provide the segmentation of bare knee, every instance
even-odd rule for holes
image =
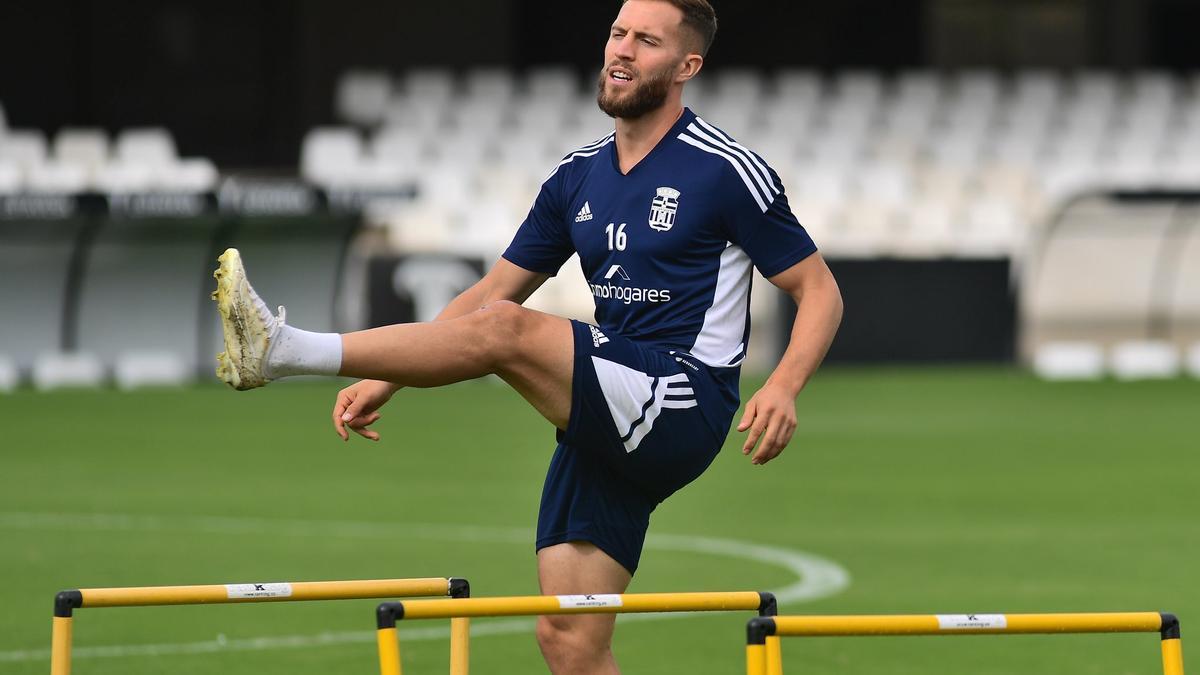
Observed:
[[[611,661],[611,645],[612,623],[596,621],[601,617],[579,616],[543,616],[538,619],[536,634],[539,645],[552,674],[602,672]]]
[[[531,319],[531,312],[515,302],[504,300],[500,300],[485,305],[471,315],[476,323],[476,339],[473,346],[481,352],[481,356],[497,370],[509,363],[519,354],[522,336],[529,330]]]

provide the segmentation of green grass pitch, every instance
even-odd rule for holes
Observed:
[[[489,379],[438,390],[401,392],[385,410],[382,443],[338,441],[328,426],[336,382],[303,382],[238,394],[215,385],[175,391],[22,393],[0,397],[0,674],[47,673],[52,595],[59,589],[76,587],[465,575],[477,596],[536,593],[531,534],[554,433],[515,394]],[[850,585],[831,597],[783,606],[786,613],[924,613],[1171,610],[1182,618],[1185,656],[1200,624],[1200,448],[1195,424],[1200,382],[1049,384],[1009,369],[827,369],[801,397],[797,435],[780,460],[754,468],[737,450],[742,436],[734,434],[708,474],[658,509],[650,533],[714,537],[805,552],[836,562],[850,574]],[[375,673],[372,600],[267,605],[80,610],[75,625],[76,674]],[[1159,670],[1157,635],[1116,636],[790,639],[783,647],[789,672],[910,674],[944,673],[1151,674]],[[732,673],[742,669],[745,613],[628,622],[618,626],[615,650],[627,673]],[[760,556],[707,554],[657,548],[648,550],[631,591],[756,590],[784,587],[796,581],[792,572]],[[476,673],[541,672],[544,668],[526,620],[476,620],[471,663]],[[440,621],[401,625],[406,673],[444,672],[448,645]]]

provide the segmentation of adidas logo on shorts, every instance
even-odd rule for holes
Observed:
[[[594,347],[598,348],[601,345],[610,341],[599,329],[594,326],[589,326],[592,336]]]
[[[585,203],[574,219],[576,223],[578,223],[592,220],[593,216],[589,202],[585,201]]]

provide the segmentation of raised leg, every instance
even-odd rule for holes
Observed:
[[[412,387],[436,387],[492,374],[500,376],[558,428],[565,429],[569,417],[574,350],[571,323],[566,319],[528,309],[510,301],[498,301],[456,319],[426,323],[399,324],[343,335],[341,375],[389,382]]]

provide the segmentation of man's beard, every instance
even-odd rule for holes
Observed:
[[[606,93],[605,85],[609,77],[608,67],[604,67],[601,72],[598,84],[597,104],[604,113],[614,118],[634,119],[639,118],[663,106],[670,90],[672,68],[665,68],[642,79],[638,78],[637,83],[631,92],[627,92],[622,95],[612,95]]]

